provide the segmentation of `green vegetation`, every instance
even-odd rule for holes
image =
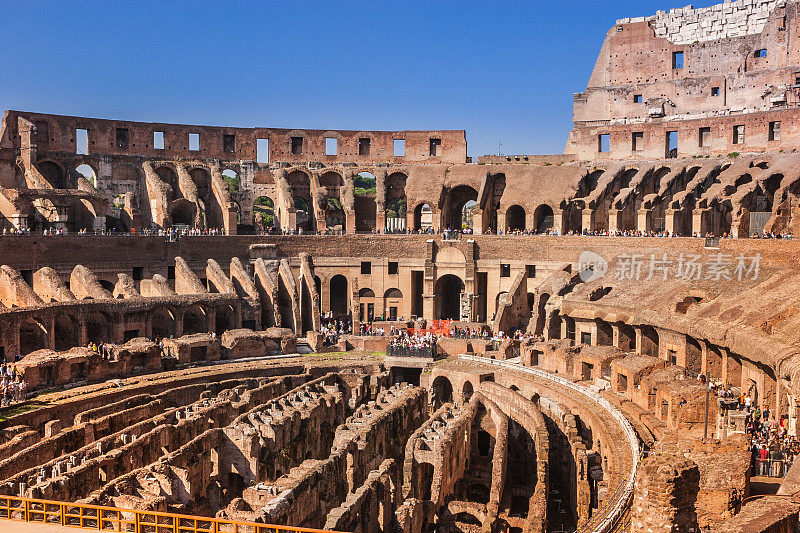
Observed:
[[[738,152],[732,152],[727,155],[728,158],[738,158],[740,155],[740,153]]]
[[[363,196],[376,193],[376,178],[368,172],[362,172],[354,177],[354,194],[358,196]]]
[[[406,218],[407,208],[406,198],[402,198],[400,199],[395,199],[391,200],[387,203],[386,212],[386,218]]]
[[[253,213],[256,224],[266,228],[272,227],[274,224],[274,202],[268,197],[263,196],[256,199],[253,206]]]

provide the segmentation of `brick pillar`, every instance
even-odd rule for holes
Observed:
[[[646,232],[652,230],[652,209],[643,209],[638,210],[637,219],[637,231],[642,232]]]
[[[707,229],[707,224],[704,223],[704,214],[709,211],[706,209],[695,209],[692,213],[692,235],[698,234],[704,236]]]
[[[665,209],[665,231],[672,235],[676,233],[675,228],[676,209]]]
[[[608,224],[609,232],[613,232],[618,230],[620,226],[620,219],[622,211],[617,209],[608,209]]]
[[[582,220],[582,228],[589,231],[593,231],[594,229],[592,222],[592,217],[594,210],[587,208],[582,210],[581,214]]]
[[[698,466],[692,461],[677,454],[652,455],[641,462],[638,469],[631,514],[630,533],[687,533],[698,530],[697,517],[695,504],[699,491],[700,475]]]

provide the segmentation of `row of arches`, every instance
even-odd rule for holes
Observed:
[[[60,312],[50,319],[29,316],[18,324],[18,343],[11,342],[2,343],[8,348],[5,353],[12,353],[15,343],[21,356],[44,348],[63,351],[90,343],[123,342],[139,336],[148,336],[152,338],[168,338],[183,335],[213,332],[219,335],[230,329],[236,329],[240,322],[238,309],[229,303],[212,308],[199,303],[183,308],[164,306],[158,307],[147,313],[129,317],[113,316],[100,310],[83,315]]]

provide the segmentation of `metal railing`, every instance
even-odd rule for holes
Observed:
[[[634,487],[638,465],[640,461],[641,451],[638,437],[630,421],[615,407],[605,398],[591,390],[563,377],[538,369],[524,366],[520,364],[469,355],[459,355],[461,359],[498,366],[533,375],[542,379],[556,383],[565,388],[578,393],[597,404],[617,421],[626,438],[632,457],[631,469],[624,484],[617,488],[612,496],[603,507],[603,512],[598,512],[588,521],[579,525],[578,531],[592,531],[598,533],[606,533],[611,531],[622,522],[632,503]]]
[[[261,524],[232,520],[150,511],[125,509],[66,502],[33,499],[11,496],[0,496],[0,520],[9,520],[27,523],[89,529],[102,531],[132,533],[336,533],[323,530],[280,525]]]

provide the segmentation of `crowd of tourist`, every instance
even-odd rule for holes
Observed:
[[[17,372],[16,365],[4,362],[0,366],[0,385],[2,388],[2,398],[0,402],[3,406],[7,406],[13,403],[20,402],[24,400],[26,396],[27,386],[21,375]]]
[[[392,348],[409,348],[423,350],[428,350],[437,345],[438,340],[438,336],[430,332],[422,333],[415,333],[409,334],[408,330],[398,330],[397,334],[393,336],[389,344]]]
[[[88,342],[87,348],[94,353],[100,355],[103,361],[107,361],[113,359],[113,354],[112,349],[115,344],[107,343],[100,343]]]
[[[334,345],[338,343],[340,336],[350,334],[352,331],[352,326],[349,320],[335,319],[330,313],[322,316],[321,319],[320,333],[324,336],[324,345]]]
[[[789,417],[784,416],[777,420],[774,416],[770,418],[768,408],[762,412],[756,407],[749,418],[748,431],[751,435],[752,471],[753,475],[776,477],[781,477],[785,476],[789,468],[800,451],[800,443],[796,437],[788,435],[786,426]]]

